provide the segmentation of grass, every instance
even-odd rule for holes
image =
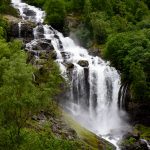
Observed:
[[[66,123],[77,132],[77,134],[81,140],[82,140],[86,143],[94,150],[114,150],[115,148],[115,147],[106,141],[97,136],[93,133],[83,127],[79,124],[73,119],[72,118],[70,115],[65,112],[63,112],[63,117]]]
[[[149,127],[142,125],[136,125],[135,127],[135,131],[136,129],[140,134],[141,138],[145,139],[146,140],[150,140],[150,127]]]

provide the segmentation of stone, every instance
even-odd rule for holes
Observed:
[[[31,22],[27,21],[25,21],[21,22],[20,32],[20,36],[19,34],[19,30],[18,21],[14,22],[10,22],[10,37],[17,38],[23,38],[23,40],[25,43],[29,42],[34,39],[33,30],[33,29],[35,26],[35,24]]]
[[[65,59],[69,59],[70,58],[70,54],[66,52],[62,51],[64,52],[61,52],[62,57]]]
[[[67,65],[67,70],[69,70],[69,71],[73,69],[74,69],[74,64],[70,63],[67,63],[66,67]]]
[[[37,117],[38,116],[34,115],[32,116],[32,120],[33,120],[37,121]]]
[[[89,66],[89,62],[86,60],[81,60],[77,63],[82,67],[88,67]]]
[[[32,49],[35,50],[46,50],[47,51],[54,50],[54,48],[51,43],[45,42],[45,40],[41,39],[39,40],[38,41],[37,39],[36,44],[32,45]]]
[[[44,34],[44,29],[42,25],[38,25],[36,29],[36,31],[41,33]]]
[[[46,120],[46,117],[42,111],[37,117],[37,120]]]
[[[23,13],[27,16],[35,16],[36,14],[34,11],[27,8],[24,8]]]

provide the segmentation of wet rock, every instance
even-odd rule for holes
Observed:
[[[67,70],[72,70],[74,68],[74,64],[70,63],[65,64],[67,65]]]
[[[54,38],[60,39],[59,38],[59,37],[56,33],[54,36]]]
[[[77,63],[81,66],[84,67],[88,67],[89,66],[89,62],[86,60],[81,60]]]
[[[55,33],[54,38],[58,39],[59,44],[59,48],[62,49],[63,49],[63,45],[59,38],[60,37],[56,34]]]
[[[37,39],[36,44],[32,45],[32,49],[35,50],[46,50],[47,51],[55,49],[54,48],[51,43],[48,43],[41,39],[42,40],[38,40]]]
[[[44,30],[43,25],[39,24],[41,25],[38,25],[34,30],[36,31],[34,33],[36,34],[34,35],[36,39],[43,38],[44,38]]]
[[[26,16],[35,16],[36,14],[34,11],[27,8],[25,8],[24,7],[23,12]]]
[[[38,25],[36,29],[36,31],[41,33],[44,34],[44,30],[43,25]]]
[[[15,22],[10,22],[10,37],[17,38],[23,38],[23,40],[25,43],[29,42],[34,39],[33,30],[33,29],[35,26],[35,24],[28,21],[21,22],[21,26],[19,30],[18,21]]]
[[[141,140],[140,141],[140,145],[142,148],[142,150],[148,150],[147,143],[145,141]]]
[[[61,52],[62,57],[65,59],[69,59],[70,58],[70,54],[66,52],[62,51],[64,52]]]
[[[99,48],[95,47],[92,47],[88,49],[89,54],[95,56],[101,56],[101,52],[100,54],[101,50]]]

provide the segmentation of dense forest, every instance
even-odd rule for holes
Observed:
[[[149,106],[150,96],[150,9],[150,0],[23,0],[27,3],[41,8],[46,11],[46,16],[45,23],[50,24],[56,29],[62,32],[65,32],[69,30],[66,23],[66,18],[69,16],[78,20],[80,23],[76,36],[81,42],[83,46],[90,49],[94,46],[100,47],[100,55],[111,62],[111,65],[120,71],[122,83],[129,83],[130,98],[136,103],[145,103]],[[46,124],[42,129],[31,120],[32,116],[44,110],[52,116],[59,116],[60,112],[56,103],[55,104],[56,95],[62,92],[62,86],[66,86],[64,80],[60,75],[59,67],[57,65],[53,60],[49,59],[41,70],[38,69],[27,61],[29,56],[24,50],[22,42],[9,37],[10,35],[10,26],[3,16],[6,15],[11,15],[18,17],[18,12],[11,5],[11,0],[0,0],[0,129],[0,149],[4,150],[36,150],[51,149],[70,150],[85,149],[89,149],[89,147],[78,139],[70,140],[64,138],[60,139],[56,137],[52,131],[48,128],[49,124]]]

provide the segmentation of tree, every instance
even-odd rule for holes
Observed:
[[[23,128],[26,126],[26,121],[35,113],[42,109],[46,109],[51,103],[52,99],[59,90],[59,86],[62,80],[61,80],[59,72],[56,66],[51,62],[51,68],[46,68],[44,73],[46,73],[46,80],[42,79],[37,86],[33,78],[34,74],[37,70],[30,65],[26,63],[27,56],[23,50],[21,50],[21,46],[20,42],[16,41],[8,44],[3,40],[0,45],[1,46],[0,57],[0,70],[1,68],[0,77],[0,116],[0,126],[1,128],[0,135],[4,135],[0,139],[0,149],[5,147],[5,149],[14,149],[14,150],[18,149],[23,140],[24,135],[22,133]],[[50,72],[46,71],[47,69],[51,69]],[[44,74],[42,77],[45,78]]]
[[[87,24],[90,20],[90,15],[92,11],[92,8],[90,0],[85,0],[84,6],[84,10],[85,22],[87,22]]]
[[[62,30],[64,25],[65,11],[65,6],[63,1],[61,0],[48,0],[50,1],[46,1],[45,5],[46,13],[47,13],[46,20],[48,23],[49,24],[53,27],[58,30]]]
[[[134,98],[137,100],[145,100],[146,91],[147,87],[145,74],[141,65],[142,64],[136,63],[132,63],[130,67],[130,77],[132,81],[131,88],[132,93]]]
[[[99,43],[104,43],[107,37],[107,35],[109,31],[110,27],[108,22],[106,21],[107,15],[103,12],[95,12],[91,13],[90,17],[91,19],[90,24],[92,28],[94,40],[98,42]]]

